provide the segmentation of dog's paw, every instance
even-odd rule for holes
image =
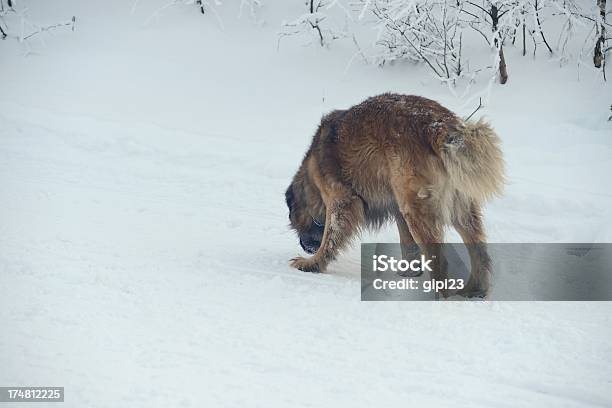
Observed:
[[[302,271],[307,272],[312,272],[314,273],[321,272],[321,269],[317,263],[312,261],[312,260],[301,257],[295,257],[290,262],[290,266]]]

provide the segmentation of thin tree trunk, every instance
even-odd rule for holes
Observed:
[[[320,44],[323,47],[325,44],[321,29],[319,26],[318,21],[314,25],[311,21],[310,24],[313,29],[316,29],[319,36]],[[310,10],[310,14],[314,14],[315,10],[314,4],[314,0],[310,0],[309,5]]]
[[[593,61],[595,67],[600,68],[605,64],[604,58],[604,52],[602,52],[603,47],[604,47],[606,31],[605,28],[606,6],[606,0],[597,0],[597,4],[599,8],[600,12],[600,27],[599,31],[600,35],[597,40],[594,51]]]
[[[205,14],[205,11],[204,6],[202,2],[202,0],[197,0],[196,3],[199,7],[202,14]]]
[[[502,40],[499,36],[499,32],[497,35],[494,39],[494,43],[495,47],[499,49],[499,67],[500,83],[504,84],[508,81],[508,76],[507,67],[503,51],[503,45]],[[498,32],[499,15],[497,6],[491,4],[491,9],[489,14],[491,18],[492,22],[492,27],[493,33]]]
[[[523,16],[522,28],[523,44],[523,48],[522,55],[525,56],[526,54],[526,28],[525,19]]]
[[[499,63],[500,84],[504,84],[507,82],[508,78],[507,68],[503,51],[503,47],[500,44],[499,54],[500,61]]]
[[[547,47],[550,53],[553,54],[553,50],[552,49],[549,45],[546,39],[542,29],[540,20],[539,16],[538,5],[538,1],[536,0],[534,8],[535,8],[536,21],[538,26],[538,30],[540,34],[543,41]]]
[[[459,44],[458,59],[457,72],[457,77],[459,77],[461,75],[462,71],[461,61],[462,53],[462,33],[460,33]]]

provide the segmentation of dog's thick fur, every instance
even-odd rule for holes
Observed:
[[[416,243],[431,255],[436,255],[440,246],[428,244],[442,243],[444,226],[453,225],[468,246],[472,267],[471,277],[463,293],[469,295],[483,296],[488,288],[489,260],[485,246],[485,234],[482,223],[481,206],[486,200],[501,193],[504,182],[504,165],[499,138],[489,124],[483,121],[466,122],[436,102],[422,97],[393,94],[383,94],[369,99],[347,110],[335,110],[323,118],[299,169],[286,193],[291,225],[298,233],[303,248],[315,255],[309,258],[298,257],[292,260],[292,266],[304,271],[323,271],[361,227],[379,227],[390,219],[398,224],[401,245],[410,245]]]

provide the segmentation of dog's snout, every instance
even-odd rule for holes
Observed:
[[[300,245],[303,249],[305,251],[310,254],[314,254],[319,248],[321,243],[319,240],[313,239],[304,239],[300,238]]]

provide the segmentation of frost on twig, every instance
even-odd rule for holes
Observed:
[[[153,12],[146,20],[144,24],[148,24],[153,20],[158,18],[163,11],[175,6],[191,6],[196,5],[198,12],[205,15],[209,12],[214,16],[219,26],[223,31],[224,27],[223,21],[216,9],[217,7],[222,5],[221,0],[171,0]],[[134,11],[138,1],[138,0],[133,4],[132,12]]]
[[[321,47],[329,45],[334,40],[347,37],[347,31],[336,28],[331,18],[326,11],[335,7],[346,11],[339,0],[335,0],[328,3],[323,0],[308,0],[306,4],[307,9],[305,13],[291,21],[282,21],[282,29],[279,33],[277,48],[280,47],[280,40],[285,37],[307,34],[313,34]],[[347,11],[346,13],[347,18],[350,18]]]
[[[365,2],[360,15],[363,15],[365,8],[369,9],[377,20],[377,28],[379,33],[377,44],[382,49],[377,62],[382,65],[392,61],[405,59],[416,62],[423,62],[430,70],[435,77],[445,81],[454,81],[463,75],[465,65],[462,61],[463,40],[462,31],[464,26],[460,20],[461,5],[457,7],[454,2],[442,0],[417,0],[409,2],[404,0],[372,0]]]
[[[257,23],[262,23],[258,16],[258,11],[262,6],[262,0],[241,0],[239,14],[238,18],[242,17],[244,11],[247,10],[252,20]]]
[[[576,27],[591,27],[586,36],[578,57],[578,66],[587,65],[584,61],[590,58],[592,62],[588,62],[593,66],[600,69],[604,80],[606,80],[606,58],[612,49],[608,44],[611,39],[606,33],[612,28],[612,26],[606,19],[611,12],[606,10],[607,1],[603,0],[589,0],[590,7],[585,7],[584,3],[573,0],[565,0],[563,3],[555,2],[557,16],[563,16],[566,20],[558,42],[562,44],[562,48],[565,53],[565,48],[571,38],[576,35]]]
[[[394,60],[407,60],[424,64],[435,77],[446,83],[453,84],[461,77],[473,78],[470,71],[469,56],[463,49],[474,50],[471,43],[463,44],[467,41],[473,42],[473,35],[467,35],[470,30],[484,40],[484,44],[492,50],[495,75],[503,85],[508,79],[508,65],[504,51],[507,46],[522,46],[522,56],[527,54],[528,43],[533,43],[533,56],[540,45],[551,57],[557,53],[550,41],[546,28],[547,19],[554,17],[555,9],[568,7],[575,0],[370,0],[358,0],[359,21],[369,12],[375,17],[378,33],[377,45],[383,49],[378,60],[381,65]],[[567,38],[559,44],[564,50],[567,43]],[[475,66],[472,70],[481,71],[484,67]]]
[[[74,15],[69,21],[46,25],[42,25],[30,20],[27,14],[28,9],[24,1],[6,0],[0,0],[0,38],[3,40],[8,38],[12,38],[22,43],[26,42],[30,39],[42,33],[49,32],[57,29],[66,28],[75,31],[76,18]]]

